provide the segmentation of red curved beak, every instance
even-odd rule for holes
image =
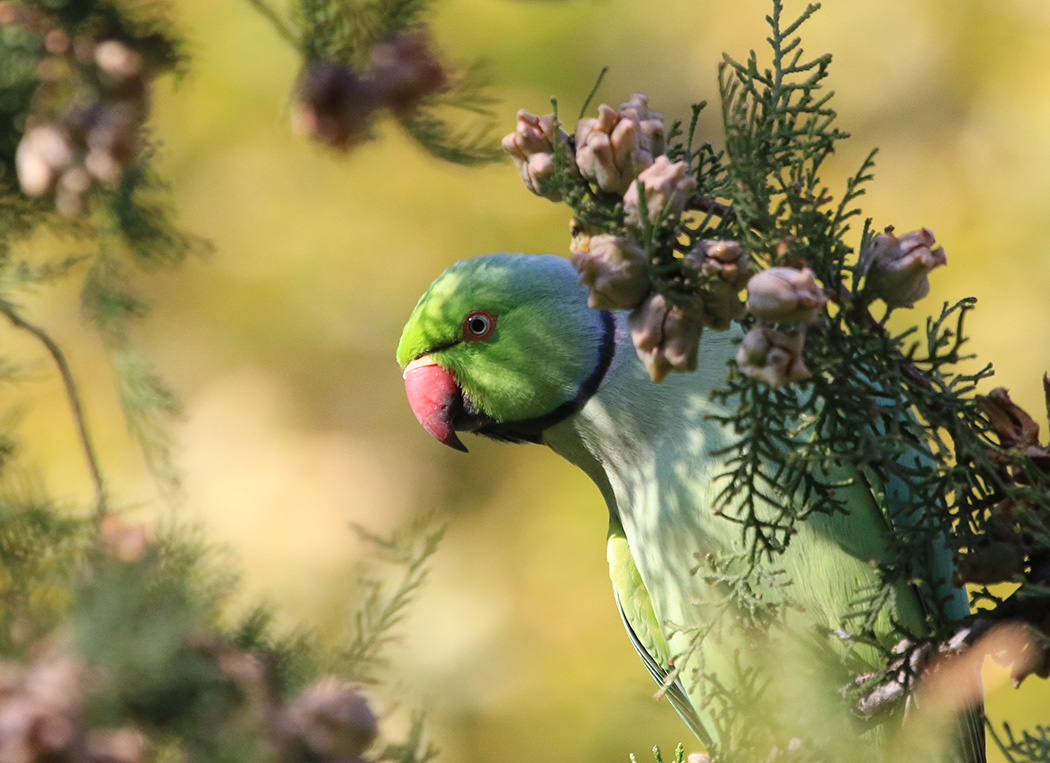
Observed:
[[[422,426],[441,443],[460,451],[468,451],[454,431],[453,420],[462,403],[461,393],[452,375],[445,369],[438,365],[426,354],[410,362],[403,372],[407,397],[413,412]]]

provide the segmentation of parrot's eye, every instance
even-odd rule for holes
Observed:
[[[465,340],[472,341],[479,341],[487,339],[494,333],[496,325],[496,317],[487,312],[482,310],[476,310],[468,314],[463,323],[463,335]]]

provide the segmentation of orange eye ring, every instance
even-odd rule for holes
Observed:
[[[488,339],[495,332],[496,326],[496,317],[484,310],[474,310],[467,315],[463,322],[463,338],[467,341],[482,341]]]

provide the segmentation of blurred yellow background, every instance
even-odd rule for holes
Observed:
[[[142,280],[156,307],[135,338],[184,400],[186,417],[177,428],[186,490],[182,515],[201,519],[215,541],[233,546],[245,571],[246,598],[268,597],[284,618],[334,632],[344,620],[355,567],[365,550],[348,525],[389,530],[431,510],[448,519],[449,530],[393,658],[406,702],[428,707],[431,732],[447,761],[624,761],[657,743],[669,751],[689,734],[668,705],[651,700],[654,687],[628,644],[612,602],[604,559],[606,509],[585,477],[539,446],[503,446],[468,438],[469,456],[442,448],[419,427],[408,408],[393,355],[400,329],[420,293],[445,266],[462,257],[498,250],[568,252],[566,209],[527,193],[509,161],[477,170],[449,166],[423,155],[390,121],[380,125],[377,140],[342,158],[290,134],[289,93],[299,61],[244,0],[174,0],[173,11],[190,40],[192,67],[184,81],[162,83],[155,101],[155,128],[183,226],[215,243],[215,255]],[[932,296],[913,313],[917,320],[944,300],[978,296],[970,348],[999,369],[995,380],[1042,420],[1041,374],[1050,367],[1050,272],[1046,237],[1050,200],[1050,8],[1045,0],[886,0],[880,3],[829,2],[803,30],[806,52],[834,54],[830,78],[842,129],[852,132],[824,175],[834,194],[872,146],[880,146],[875,182],[860,201],[877,227],[932,228],[948,253],[949,267],[934,273]],[[552,94],[574,116],[603,64],[611,68],[595,101],[615,105],[641,90],[667,119],[688,118],[690,102],[707,99],[703,138],[719,144],[716,66],[724,50],[739,58],[765,46],[767,0],[536,2],[504,0],[443,0],[432,17],[438,43],[452,60],[488,59],[505,133],[512,131],[517,108],[546,114]],[[30,313],[65,341],[80,376],[115,497],[124,507],[156,506],[159,499],[120,423],[98,340],[78,328],[71,283],[30,302]],[[40,463],[39,477],[58,497],[74,502],[91,494],[57,382],[48,379],[16,390],[26,423],[26,457]],[[1019,727],[1050,722],[1050,684],[1033,680],[1016,693],[990,668],[989,710]],[[10,351],[36,357],[34,347],[4,332]]]

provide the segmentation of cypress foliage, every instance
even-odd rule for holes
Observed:
[[[844,689],[863,723],[901,713],[908,697],[939,670],[965,672],[991,650],[1012,663],[1015,680],[1050,674],[1046,554],[1050,551],[1050,460],[1034,419],[1010,401],[1005,389],[977,396],[977,384],[992,375],[991,365],[967,370],[965,321],[976,300],[947,303],[924,325],[895,334],[888,319],[928,293],[927,273],[946,261],[930,230],[898,235],[863,218],[858,201],[873,178],[874,150],[840,191],[824,185],[821,166],[847,134],[837,126],[831,93],[822,88],[832,57],[805,55],[798,31],[820,6],[810,5],[794,20],[773,0],[765,65],[754,50],[742,61],[725,54],[718,76],[723,133],[719,150],[698,135],[699,102],[688,121],[669,124],[638,93],[616,110],[602,104],[597,118],[586,118],[592,91],[573,133],[562,129],[558,105],[545,118],[519,113],[517,131],[503,140],[529,190],[572,210],[573,262],[591,292],[591,306],[630,310],[635,346],[657,383],[669,372],[694,371],[706,331],[740,330],[740,349],[716,395],[730,411],[715,419],[736,438],[721,454],[727,462],[717,509],[740,527],[746,551],[741,558],[700,560],[693,574],[729,590],[723,617],[714,612],[693,634],[693,644],[719,628],[753,628],[760,634],[782,614],[755,592],[782,585],[769,571],[807,518],[844,510],[835,489],[848,485],[835,475],[855,473],[877,494],[893,495],[894,513],[887,517],[892,555],[879,569],[879,584],[860,593],[833,638],[882,655],[883,669]],[[768,706],[769,677],[741,664],[738,691],[730,695],[704,675],[682,678],[701,682],[721,742],[710,760],[836,760],[849,753],[848,741],[823,738],[824,730],[777,729],[748,709]],[[941,596],[929,551],[946,538],[956,555],[955,585],[967,584],[975,614],[957,621],[931,610],[924,635],[888,622],[896,588],[915,585],[932,601]],[[1010,761],[1045,759],[1039,730],[992,737]],[[898,746],[890,753],[922,759],[923,752]]]
[[[880,569],[880,584],[859,597],[840,637],[883,654],[884,670],[859,677],[849,696],[863,721],[900,712],[936,655],[950,668],[992,638],[1012,655],[1016,680],[1049,673],[1047,612],[1050,607],[1050,459],[1032,418],[1002,391],[974,394],[992,368],[965,371],[965,320],[975,300],[947,304],[924,325],[895,334],[888,319],[923,295],[922,279],[900,280],[883,255],[922,253],[931,269],[943,255],[926,230],[899,237],[863,218],[857,203],[873,176],[874,150],[839,191],[824,186],[819,172],[843,133],[823,84],[831,57],[805,57],[798,33],[817,5],[790,22],[772,1],[768,64],[726,56],[719,70],[722,148],[697,133],[703,102],[665,131],[643,102],[631,101],[641,151],[667,175],[654,179],[605,177],[577,158],[587,133],[561,131],[557,101],[549,118],[528,118],[506,145],[530,189],[571,209],[580,252],[616,251],[617,273],[578,256],[584,278],[608,280],[644,318],[644,307],[693,331],[679,346],[650,345],[653,377],[693,366],[701,330],[741,329],[743,345],[719,395],[735,405],[721,423],[734,433],[719,507],[748,540],[743,558],[706,560],[693,574],[732,590],[731,606],[757,624],[779,617],[755,592],[780,583],[755,562],[775,559],[808,516],[837,512],[835,465],[855,466],[874,487],[910,496],[892,522],[893,559]],[[366,696],[382,693],[385,658],[406,609],[418,593],[442,531],[423,524],[387,538],[366,534],[402,577],[392,585],[366,575],[339,649],[308,633],[278,633],[265,606],[234,616],[228,603],[238,581],[227,559],[191,526],[136,526],[119,518],[64,349],[21,305],[25,295],[61,279],[80,277],[83,312],[110,357],[123,415],[160,487],[169,494],[180,490],[168,422],[180,411],[177,398],[129,340],[130,326],[149,312],[134,283],[210,250],[207,242],[178,226],[149,134],[149,89],[155,77],[182,74],[190,64],[183,41],[159,4],[124,0],[0,2],[0,312],[11,327],[36,341],[61,380],[95,492],[91,506],[61,507],[19,476],[14,426],[0,421],[0,728],[22,730],[0,737],[0,760],[427,761],[436,756],[418,715],[404,740],[385,739]],[[471,166],[494,159],[492,100],[481,66],[453,64],[441,55],[425,24],[426,0],[293,0],[287,12],[264,0],[247,0],[302,57],[294,117],[297,129],[339,151],[359,146],[388,118],[436,157]],[[957,584],[967,584],[978,613],[960,622],[931,616],[928,634],[875,632],[897,585],[932,586],[923,550],[947,537],[957,553]],[[710,751],[712,760],[831,759],[779,729],[756,729],[739,708],[762,703],[763,675],[741,665],[741,693],[712,693],[724,748]],[[739,298],[749,277],[778,268],[809,274],[815,287],[788,312],[768,314]],[[992,722],[989,736],[1009,761],[1050,761],[1045,727],[1020,732]],[[69,242],[68,253],[43,263],[26,260],[22,250],[42,231]],[[23,362],[1,357],[0,384],[27,383]]]
[[[209,243],[178,226],[166,183],[156,170],[148,122],[151,84],[158,76],[182,74],[190,62],[162,4],[114,0],[51,0],[0,3],[0,313],[13,329],[35,340],[62,382],[82,454],[95,490],[91,506],[59,506],[22,475],[13,423],[7,416],[0,427],[0,760],[85,762],[158,760],[223,761],[427,761],[435,755],[417,715],[404,740],[384,736],[371,704],[384,693],[382,668],[404,611],[423,583],[441,532],[421,525],[393,537],[368,536],[378,550],[405,578],[399,583],[366,568],[338,649],[310,634],[278,632],[266,606],[237,614],[230,602],[239,582],[233,561],[193,527],[169,521],[157,527],[125,522],[97,451],[66,350],[22,306],[24,296],[62,279],[79,279],[83,321],[95,329],[109,357],[124,418],[164,496],[180,491],[169,423],[180,411],[178,399],[130,341],[130,326],[150,310],[135,284],[209,251]],[[70,252],[45,263],[28,259],[33,237],[46,234],[62,242]],[[2,384],[27,383],[31,380],[21,359],[4,357],[0,363]],[[403,25],[409,6],[386,20],[391,29]]]

